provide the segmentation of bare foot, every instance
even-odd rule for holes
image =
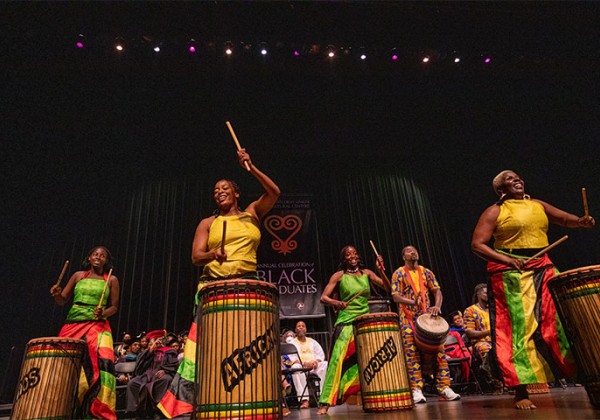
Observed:
[[[322,405],[319,409],[317,414],[320,415],[326,415],[328,411],[329,407],[328,405]]]
[[[538,408],[534,405],[532,401],[526,398],[522,399],[518,399],[520,400],[515,399],[515,403],[514,406],[516,409],[525,410],[535,409]]]
[[[287,407],[283,407],[282,414],[285,417],[290,415],[291,413],[291,412]]]

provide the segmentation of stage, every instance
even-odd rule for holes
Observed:
[[[317,408],[305,409],[291,409],[291,415],[287,416],[286,420],[309,419],[358,419],[375,417],[382,420],[393,419],[418,419],[471,420],[489,418],[496,420],[521,418],[550,420],[561,419],[600,419],[600,409],[592,407],[584,387],[569,387],[566,389],[554,388],[547,394],[532,395],[532,399],[538,408],[527,412],[515,410],[512,405],[513,395],[505,394],[500,396],[490,395],[463,395],[462,400],[453,402],[439,401],[434,397],[427,396],[428,402],[424,404],[419,404],[414,409],[384,413],[363,413],[361,406],[353,405],[345,405],[330,408],[328,416],[318,416]]]
[[[361,406],[347,404],[331,408],[327,416],[318,416],[317,408],[301,409],[291,408],[291,415],[287,416],[285,420],[312,419],[358,419],[376,417],[381,420],[394,419],[442,419],[446,420],[465,419],[473,420],[494,417],[494,420],[521,418],[547,420],[554,420],[575,419],[580,420],[600,418],[600,409],[592,407],[584,387],[569,387],[566,389],[554,388],[547,394],[532,395],[532,399],[536,405],[537,409],[525,412],[514,409],[512,405],[512,395],[506,394],[500,396],[490,395],[463,395],[462,400],[453,402],[440,401],[429,395],[427,404],[419,404],[414,409],[382,413],[363,413]],[[0,420],[8,419],[10,414],[10,404],[0,405]]]

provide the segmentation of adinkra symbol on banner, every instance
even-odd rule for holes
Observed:
[[[268,232],[272,235],[274,239],[271,243],[272,249],[284,255],[288,254],[295,250],[298,245],[297,241],[292,238],[302,229],[302,219],[296,215],[287,215],[283,216],[275,215],[270,215],[264,221],[264,225]],[[276,233],[283,230],[291,233],[284,239]]]

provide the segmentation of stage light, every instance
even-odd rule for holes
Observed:
[[[84,48],[85,44],[85,37],[83,34],[79,34],[77,37],[76,43],[75,44],[77,48]]]
[[[366,60],[367,57],[366,50],[364,47],[360,47],[359,50],[359,58],[362,60]]]
[[[328,45],[326,49],[327,51],[327,55],[330,59],[331,58],[335,57],[336,53],[336,50],[334,46],[332,45]]]
[[[462,60],[458,57],[455,57],[453,61],[455,62],[453,63],[458,63]]]
[[[491,58],[489,57],[485,57],[484,59],[484,63],[487,64],[491,62]]]
[[[422,63],[429,63],[430,59],[430,57],[428,56],[424,56],[422,59]]]
[[[187,44],[187,49],[189,53],[193,53],[192,54],[197,52],[197,45],[196,41],[192,38]]]
[[[160,45],[156,45],[153,47],[153,51],[157,53],[159,53],[161,50]]]
[[[260,53],[262,56],[266,56],[268,53],[267,44],[264,42],[262,42],[258,44],[258,48]]]
[[[300,52],[298,50],[294,50],[293,55],[297,57],[298,56],[300,56]]]
[[[391,50],[391,54],[390,56],[392,61],[397,61],[399,57],[397,52],[396,48],[394,48]]]
[[[126,45],[124,40],[122,40],[124,39],[119,37],[115,39],[114,46],[115,50],[119,52],[123,52],[125,49]]]
[[[224,51],[226,55],[231,56],[233,53],[233,46],[231,42],[229,41],[225,43],[225,49]]]

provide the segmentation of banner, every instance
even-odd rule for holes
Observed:
[[[312,207],[312,196],[282,195],[269,214],[262,221],[262,238],[258,253],[258,261],[257,270],[261,280],[278,285],[280,297],[280,319],[325,317],[325,312],[320,300],[324,283],[320,277],[320,272],[317,262],[317,235],[314,211]]]

